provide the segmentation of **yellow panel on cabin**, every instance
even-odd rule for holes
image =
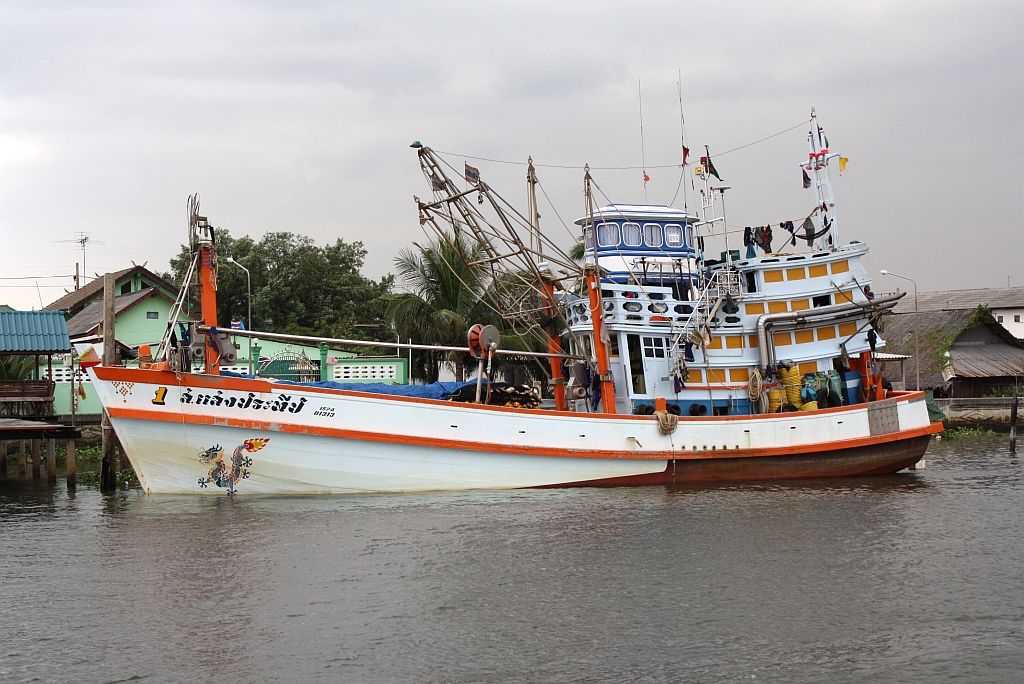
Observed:
[[[792,340],[790,332],[778,332],[773,334],[773,339],[775,346],[783,346],[787,345],[792,344]]]
[[[834,326],[826,326],[828,327],[817,328],[817,337],[818,341],[834,339],[836,336],[836,331]]]
[[[708,349],[722,349],[722,337],[718,336],[713,336],[707,346]]]
[[[767,270],[763,272],[764,281],[768,283],[783,282],[783,274],[781,270]]]
[[[839,335],[843,337],[853,336],[857,331],[858,327],[855,322],[850,322],[848,323],[844,323],[839,325]]]
[[[725,369],[708,369],[707,372],[708,383],[724,383],[726,380],[725,373]]]
[[[803,267],[799,268],[787,269],[786,274],[786,278],[790,281],[804,279],[806,276],[805,269]]]
[[[794,300],[790,302],[790,307],[792,311],[796,311],[805,310],[810,308],[810,303],[808,299],[803,299],[799,300]]]
[[[765,313],[765,307],[763,301],[758,303],[751,303],[745,304],[745,311],[746,315],[750,315],[761,314]]]
[[[809,374],[817,373],[817,362],[806,362],[804,363],[800,363],[798,367],[800,372],[801,376]]]
[[[688,382],[693,383],[699,384],[703,382],[703,378],[702,371],[694,369],[690,369],[689,372]]]
[[[774,301],[772,302],[768,302],[768,309],[769,313],[780,313],[788,311],[787,302],[783,301]]]
[[[810,343],[814,341],[814,334],[813,330],[807,329],[809,330],[799,330],[794,333],[796,343],[801,344]]]
[[[809,267],[809,277],[813,278],[818,277],[826,276],[828,273],[827,265],[823,264],[817,264]]]
[[[841,260],[843,261],[838,261],[831,264],[831,273],[834,274],[841,273],[849,271],[849,267],[848,260]]]
[[[849,303],[853,301],[853,295],[852,291],[842,291],[836,293],[835,298],[836,304],[843,303]]]
[[[733,336],[725,336],[726,348],[731,349],[741,349],[743,346],[743,340],[742,336],[738,335]]]
[[[730,382],[735,383],[745,383],[749,381],[749,370],[746,368],[734,368],[729,370]]]
[[[758,348],[759,344],[758,335],[749,335],[749,348]]]

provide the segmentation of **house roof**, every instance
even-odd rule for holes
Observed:
[[[914,355],[916,331],[922,387],[929,388],[942,387],[950,377],[988,377],[1024,374],[1024,345],[990,316],[980,315],[976,309],[899,313],[885,317],[882,336],[886,341],[885,351],[892,353]],[[985,329],[976,333],[969,332],[979,328]]]
[[[97,277],[79,289],[68,293],[45,307],[44,310],[55,310],[72,311],[97,296],[102,296],[104,277]],[[137,274],[141,274],[154,285],[175,293],[179,289],[143,266],[134,266],[114,273],[115,283],[119,283]]]
[[[67,321],[67,329],[70,336],[77,338],[94,332],[101,325],[103,318],[103,299],[90,303],[87,307]],[[156,288],[151,287],[128,294],[114,297],[114,311],[115,317],[128,310],[143,301],[154,296],[166,297]]]
[[[68,352],[72,348],[62,311],[0,311],[0,354],[48,354]]]
[[[1011,308],[1024,308],[1024,287],[1013,287],[1011,288],[988,288],[924,292],[919,292],[917,296],[917,308],[919,312],[934,311],[944,311],[960,309],[974,310],[979,306],[985,306],[990,309]],[[916,310],[912,290],[909,295],[901,299],[893,309],[894,313],[912,313]]]

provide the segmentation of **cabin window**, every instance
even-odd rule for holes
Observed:
[[[146,313],[147,320],[148,319],[158,319],[159,317],[159,313],[155,311],[150,311]]]
[[[663,243],[663,232],[660,224],[648,223],[643,226],[644,240],[645,245],[651,247],[660,247]]]
[[[627,348],[629,359],[629,368],[631,380],[631,387],[634,395],[647,395],[641,345],[639,336],[631,334],[627,336]]]
[[[816,296],[812,299],[813,307],[817,307],[830,306],[832,303],[830,294],[826,294],[822,295]]]
[[[682,246],[683,242],[682,226],[675,224],[669,224],[664,227],[665,244],[670,247],[678,247]]]
[[[745,274],[746,285],[747,287],[747,292],[752,293],[757,292],[757,285],[755,273],[752,271],[750,271]]]
[[[618,246],[620,241],[619,234],[619,226],[615,223],[602,223],[597,226],[598,245],[603,247]]]
[[[664,338],[658,337],[643,337],[644,356],[648,358],[665,358],[665,354],[666,344]]]
[[[618,334],[613,334],[609,336],[609,356],[615,358],[619,358],[620,354],[618,339]]]
[[[623,242],[626,246],[635,247],[642,245],[642,236],[640,224],[627,222],[622,225]]]

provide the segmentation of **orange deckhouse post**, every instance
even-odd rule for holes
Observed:
[[[557,313],[556,309],[553,285],[549,282],[543,282],[545,315],[552,321],[548,332],[548,352],[552,354],[563,354],[559,338],[555,332],[556,328],[554,320]],[[549,360],[556,410],[566,410],[565,388],[561,365],[561,358],[552,356]]]
[[[600,286],[600,282],[595,272],[596,268],[587,274],[587,284],[594,335],[593,340],[594,353],[597,359],[601,393],[601,397],[604,413],[616,414],[614,385],[611,379],[609,368],[609,359],[607,346],[602,338],[603,325]]]
[[[205,349],[205,373],[219,376],[219,362],[221,354],[218,348],[221,343],[216,334],[217,320],[217,302],[216,297],[217,281],[217,268],[216,255],[212,228],[205,217],[198,217],[199,238],[198,242],[199,256],[199,277],[201,288],[201,308],[204,325],[210,328],[209,339]],[[216,346],[212,341],[216,340]]]

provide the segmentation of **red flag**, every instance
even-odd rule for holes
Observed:
[[[649,175],[645,172],[644,173],[643,178],[645,186],[648,181],[650,181],[650,179]]]
[[[690,151],[687,147],[683,146],[682,149],[682,165],[686,167],[687,163],[688,155]]]

